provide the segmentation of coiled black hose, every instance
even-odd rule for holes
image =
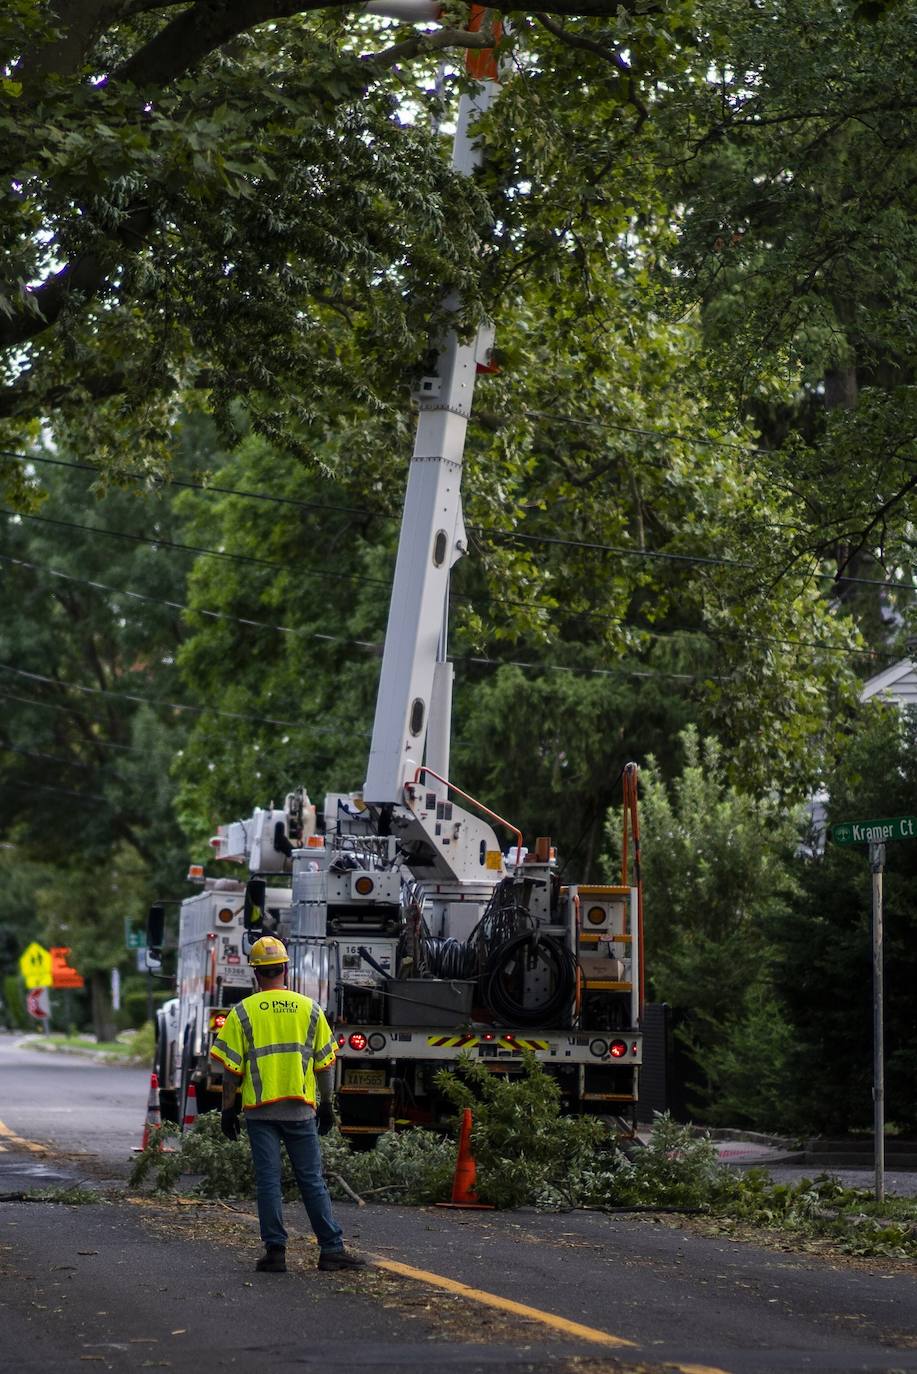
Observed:
[[[484,1002],[501,1024],[548,1027],[560,1021],[574,996],[576,977],[576,964],[572,955],[558,938],[532,930],[518,934],[496,949],[489,959],[481,983]],[[548,970],[552,990],[542,1002],[534,1005],[523,1005],[525,971],[540,963]]]
[[[465,942],[452,938],[443,938],[425,934],[423,940],[424,967],[431,977],[453,980],[458,979],[473,979],[479,975],[475,950]]]

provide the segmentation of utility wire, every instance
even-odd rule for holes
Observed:
[[[253,555],[240,554],[185,544],[152,535],[141,535],[83,523],[17,512],[0,506],[0,513],[19,519],[70,529],[77,529],[127,541],[203,556],[285,570],[289,570],[290,564]],[[378,585],[390,589],[391,583],[385,580],[340,572],[330,572],[307,568],[297,567],[297,575],[340,581],[350,581],[360,584]]]
[[[610,668],[600,668],[547,664],[520,660],[474,655],[453,657],[453,663],[465,663],[477,666],[512,666],[531,671],[599,676],[627,676],[645,679],[662,677],[670,680],[687,682],[706,681],[726,681],[728,677],[706,673],[693,674],[677,673],[659,669],[632,669],[621,666]],[[306,632],[248,618],[237,617],[224,613],[201,610],[197,613],[290,634],[306,633],[312,638],[366,649],[378,652],[384,648],[383,643],[358,640],[316,632]],[[88,585],[117,594],[122,594],[106,584],[54,573],[67,580],[85,581]],[[31,568],[38,566],[6,555],[0,555],[1,560]],[[143,600],[160,601],[142,594],[122,593]],[[190,609],[182,603],[168,602],[163,603],[177,609]],[[176,709],[205,710],[207,708],[179,707]],[[281,724],[285,722],[271,721],[267,723]]]
[[[301,636],[359,647],[373,651],[381,650],[383,646],[380,642],[351,639],[318,632],[308,631],[300,627],[290,627],[246,617],[191,606],[185,603],[119,588],[91,579],[77,577],[40,564],[0,553],[0,561],[48,574],[59,579],[116,595],[164,606],[176,610],[253,627],[273,630],[285,634]]]
[[[54,786],[34,782],[30,782],[24,790],[42,790],[66,796],[80,800],[90,801],[103,804],[109,807],[113,805],[110,800],[100,795],[74,791]]]
[[[368,518],[377,518],[396,521],[399,517],[365,509],[311,502],[269,493],[225,487],[220,485],[170,477],[160,478],[142,471],[127,469],[118,474],[142,481],[152,481],[156,489],[166,485],[209,493],[225,494],[253,500],[289,506],[309,511],[350,514]],[[40,463],[99,474],[105,471],[97,465],[43,455],[27,455],[8,450],[0,450],[0,456],[28,463]]]
[[[64,713],[87,725],[100,724],[107,724],[104,720],[86,715],[70,707],[58,702],[44,700],[37,697],[27,698],[6,692],[0,691],[0,700],[12,701],[29,706],[35,706]],[[129,746],[120,744],[94,736],[92,740],[86,742],[106,748],[114,749],[136,754],[148,752]],[[334,738],[343,738],[341,734]]]
[[[754,571],[756,565],[750,561],[715,555],[684,554],[611,545],[596,541],[584,541],[565,537],[496,530],[490,527],[468,525],[468,530],[493,541],[521,541],[538,545],[575,548],[621,557],[686,564],[731,567]],[[152,536],[142,536],[126,532],[13,511],[0,506],[0,513],[20,519],[78,529],[153,546],[180,550],[189,553],[287,570],[290,565],[278,561],[184,544]],[[917,590],[917,583],[863,578],[825,573],[813,569],[796,575],[836,584],[859,585],[900,590]],[[391,582],[366,576],[298,567],[300,575],[337,581],[346,580],[361,584],[391,587]],[[226,489],[227,493],[249,498],[284,501],[288,498],[273,498],[264,493],[255,493]],[[360,511],[364,515],[372,515],[367,511]],[[203,492],[210,489],[201,485]]]
[[[629,434],[633,436],[669,440],[737,450],[752,455],[774,457],[777,451],[743,443],[738,441],[699,435],[689,435],[676,431],[657,430],[625,425],[595,417],[583,417],[564,415],[538,410],[526,410],[519,413],[526,418],[536,418],[586,428],[596,428]]]
[[[346,638],[236,615],[192,606],[188,604],[115,587],[95,580],[64,573],[44,564],[0,553],[0,561],[44,573],[59,579],[98,590],[198,615],[290,635],[297,635],[361,648],[378,653],[385,647],[381,642]],[[819,644],[815,641],[802,641],[763,636],[740,635],[734,636],[741,642],[754,642],[774,644],[784,647],[805,648],[846,657],[861,656],[876,660],[894,661],[894,656],[867,649],[847,649]],[[570,618],[589,618],[630,628],[657,641],[671,640],[679,631],[659,632],[628,624],[619,618],[591,614],[587,612],[570,612]],[[533,609],[552,611],[551,607],[541,607],[534,603],[522,603]],[[683,633],[700,634],[716,639],[703,629]]]
[[[73,708],[58,702],[47,701],[37,697],[25,698],[18,695],[0,691],[0,700],[12,701],[32,707],[34,706],[59,711],[75,717],[79,721],[87,725],[103,723],[96,718],[86,716]],[[144,752],[129,746],[94,738],[91,742],[100,744],[105,747],[133,753]]]
[[[0,741],[0,751],[51,762],[63,767],[76,768],[82,770],[96,772],[96,766],[73,759],[65,759],[43,752],[25,749],[9,743]],[[124,778],[116,774],[110,774],[113,779],[120,782],[126,782]]]
[[[302,730],[312,730],[317,734],[338,736],[340,732],[319,727],[305,726],[300,722],[265,717],[251,713],[230,711],[212,706],[204,707],[166,701],[138,693],[120,692],[74,683],[65,679],[58,679],[17,668],[8,664],[0,663],[0,670],[33,681],[73,691],[115,699],[152,704],[158,708],[192,713],[202,715],[214,715],[239,720],[245,720]]]
[[[86,724],[101,723],[81,715],[59,704],[34,698],[26,698],[0,691],[0,700],[14,701],[31,706],[36,705],[64,711],[75,716]],[[148,751],[117,743],[94,736],[89,739],[74,739],[74,744],[115,750],[135,754],[142,754],[147,755]],[[55,746],[62,741],[53,740]],[[91,767],[93,765],[84,765],[79,766]]]

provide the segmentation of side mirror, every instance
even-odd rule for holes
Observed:
[[[165,913],[163,905],[156,903],[149,908],[147,919],[146,936],[147,948],[156,955],[160,953],[164,944],[165,926]]]
[[[249,879],[246,885],[243,912],[244,928],[249,931],[262,925],[264,918],[267,885],[263,878],[254,877]]]

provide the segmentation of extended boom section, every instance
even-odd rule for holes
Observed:
[[[437,1125],[452,1113],[437,1092],[436,1073],[462,1054],[472,1054],[495,1073],[520,1073],[524,1055],[532,1054],[556,1076],[567,1108],[616,1117],[634,1112],[644,1049],[641,1028],[643,961],[635,768],[628,764],[625,814],[633,822],[634,882],[628,884],[626,859],[619,885],[564,885],[550,839],[540,837],[529,852],[518,827],[457,787],[449,775],[452,669],[447,657],[449,582],[452,567],[466,551],[460,478],[477,374],[492,370],[493,331],[484,325],[472,339],[449,329],[416,393],[418,422],[405,499],[366,781],[361,793],[330,793],[318,813],[301,787],[284,801],[220,829],[212,842],[215,859],[247,866],[247,883],[207,881],[203,895],[184,904],[179,941],[180,1000],[162,1015],[158,1056],[178,1105],[190,1081],[205,1090],[217,1086],[207,1054],[215,1028],[244,990],[244,961],[253,941],[268,930],[288,944],[291,985],[325,1007],[338,1041],[338,1098],[343,1132],[370,1141],[385,1131],[417,1123]],[[476,86],[461,97],[453,154],[454,169],[469,176],[481,160],[474,127],[500,91],[494,52],[478,50],[469,64]],[[392,0],[400,18],[433,18],[429,0]],[[371,0],[372,13],[393,13],[385,0]],[[490,20],[472,6],[472,28]],[[447,310],[457,318],[460,302],[451,300]]]

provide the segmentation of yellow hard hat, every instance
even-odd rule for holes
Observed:
[[[251,946],[250,957],[250,964],[255,967],[289,963],[289,957],[282,941],[275,937],[270,935],[261,937]]]

